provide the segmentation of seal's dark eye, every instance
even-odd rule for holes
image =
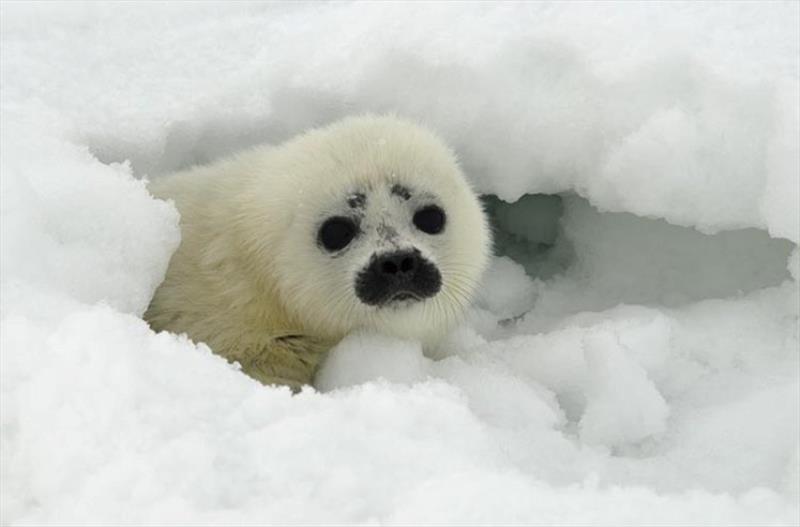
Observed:
[[[349,244],[358,232],[358,228],[356,224],[352,219],[345,217],[333,217],[326,220],[319,229],[318,236],[318,241],[327,251],[331,252],[341,250]]]
[[[414,225],[420,230],[429,234],[439,234],[443,229],[445,224],[446,218],[444,211],[439,207],[435,205],[429,205],[420,209],[414,214],[413,221]]]

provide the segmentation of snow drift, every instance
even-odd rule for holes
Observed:
[[[798,317],[800,165],[800,8],[797,3],[633,4],[147,4],[2,4],[0,159],[2,310],[0,353],[2,523],[407,523],[797,524],[800,492]],[[278,141],[341,116],[362,111],[394,111],[426,122],[452,144],[493,217],[498,250],[473,311],[434,357],[424,357],[417,343],[353,334],[333,350],[313,389],[292,397],[287,389],[261,387],[202,345],[175,334],[154,334],[140,318],[180,239],[174,207],[150,197],[142,180],[265,141]]]

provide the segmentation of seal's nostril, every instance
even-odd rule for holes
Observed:
[[[382,265],[382,271],[387,274],[396,274],[398,271],[398,267],[394,262],[390,261],[384,261]]]
[[[416,252],[406,251],[386,254],[379,256],[372,264],[375,272],[387,279],[394,281],[396,280],[405,281],[412,279],[418,271],[420,263],[419,257]]]
[[[402,260],[400,267],[401,272],[408,272],[414,269],[415,265],[414,266],[414,261],[411,257],[407,257]]]

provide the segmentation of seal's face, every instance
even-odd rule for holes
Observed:
[[[432,134],[407,122],[389,118],[348,121],[305,139],[302,150],[306,156],[296,163],[304,170],[296,176],[291,201],[297,205],[274,263],[279,290],[287,309],[301,319],[308,331],[321,334],[340,335],[359,328],[430,341],[441,335],[456,321],[471,298],[489,256],[489,235],[483,211],[449,150]]]
[[[397,183],[385,183],[386,188],[361,189],[351,193],[346,200],[349,209],[344,214],[327,218],[322,223],[317,234],[319,247],[333,258],[340,258],[352,265],[354,259],[358,268],[353,285],[355,296],[365,305],[380,308],[402,308],[435,296],[441,290],[442,276],[436,264],[433,248],[437,245],[432,237],[441,237],[446,230],[447,214],[434,195],[421,193],[417,197],[415,190]],[[348,259],[348,250],[352,251],[352,257]],[[366,259],[362,264],[357,262]]]

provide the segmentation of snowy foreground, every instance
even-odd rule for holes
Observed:
[[[7,4],[0,6],[2,25],[2,199],[1,508],[3,524],[327,523],[798,524],[799,486],[798,308],[800,3],[614,4],[176,4]],[[354,334],[333,350],[316,387],[296,396],[254,383],[204,346],[173,334],[154,334],[140,318],[179,240],[175,209],[149,197],[142,180],[264,141],[280,141],[310,126],[361,111],[393,111],[425,121],[454,146],[477,189],[510,202],[532,193],[560,194],[560,216],[537,217],[542,208],[517,206],[498,214],[499,250],[474,310],[435,357],[424,357],[417,343]],[[555,247],[540,252],[540,222],[552,222]]]

